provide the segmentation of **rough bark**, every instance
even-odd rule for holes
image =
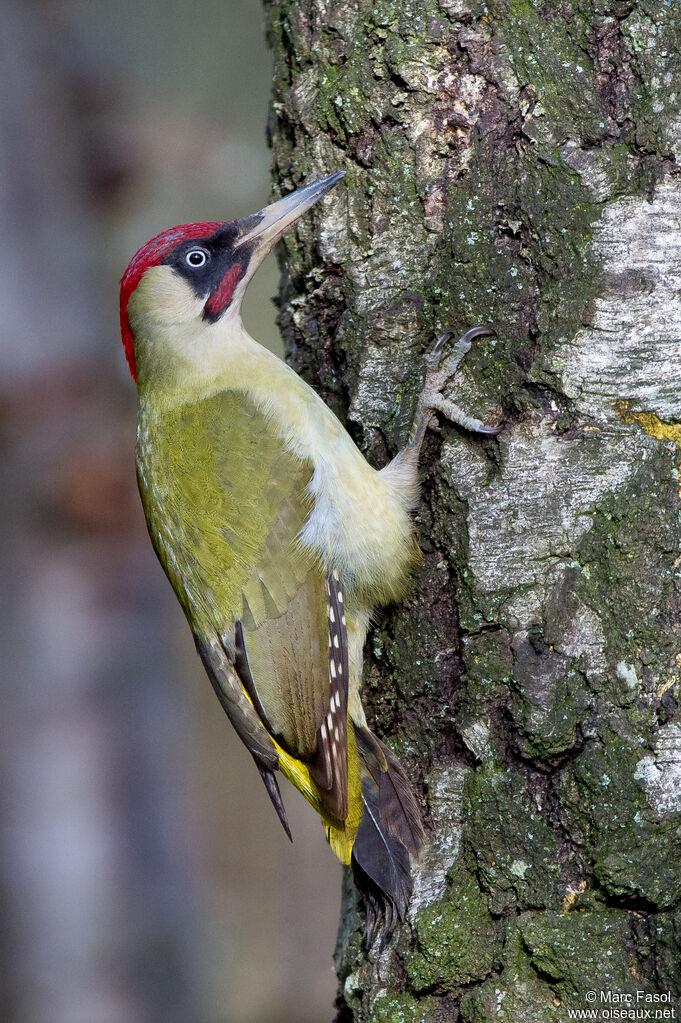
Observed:
[[[681,650],[679,622],[681,378],[681,223],[680,10],[676,3],[506,0],[270,0],[268,11],[276,65],[272,128],[275,176],[285,190],[316,173],[346,169],[345,184],[286,241],[281,317],[290,360],[331,402],[373,464],[382,464],[406,438],[421,380],[424,353],[440,331],[494,323],[499,337],[478,341],[450,389],[467,410],[506,427],[497,441],[481,440],[447,424],[427,441],[418,528],[425,559],[408,598],[375,626],[367,644],[365,690],[374,725],[404,760],[422,797],[431,838],[407,923],[382,955],[360,949],[361,919],[350,884],[345,893],[337,953],[339,1019],[344,1021],[565,1020],[572,1009],[611,1007],[636,993],[681,995],[681,727],[678,714]],[[603,1004],[601,990],[622,996]]]

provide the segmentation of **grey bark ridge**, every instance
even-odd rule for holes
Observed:
[[[377,732],[397,751],[423,795],[431,837],[407,922],[381,956],[363,956],[355,895],[346,889],[336,955],[341,1023],[568,1020],[570,1010],[588,1008],[587,991],[668,995],[681,1012],[681,730],[678,707],[681,667],[679,612],[681,377],[681,117],[676,83],[681,75],[681,20],[677,3],[504,0],[270,1],[267,13],[276,62],[271,128],[276,181],[287,189],[312,174],[345,169],[345,182],[284,244],[281,322],[291,363],[321,391],[376,466],[391,456],[408,438],[418,398],[423,355],[439,332],[503,323],[503,335],[477,341],[450,386],[450,400],[506,427],[494,444],[483,443],[445,423],[424,442],[425,479],[418,524],[425,560],[407,600],[375,626],[366,648],[365,691]]]

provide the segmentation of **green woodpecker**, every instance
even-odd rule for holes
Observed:
[[[286,832],[290,833],[275,773],[280,770],[319,812],[334,853],[352,869],[367,910],[367,940],[388,935],[406,911],[412,885],[410,859],[418,858],[424,835],[418,805],[399,761],[368,728],[360,699],[363,645],[373,609],[399,598],[420,556],[409,515],[418,495],[417,467],[419,448],[435,407],[467,427],[495,433],[463,415],[438,393],[454,363],[438,371],[439,349],[430,358],[429,376],[412,442],[379,472],[371,467],[321,398],[287,365],[247,335],[239,311],[249,280],[282,233],[344,177],[340,172],[308,184],[250,217],[230,222],[194,223],[167,230],[143,246],[128,265],[121,283],[121,329],[128,362],[138,390],[137,475],[152,544],[187,617],[202,662],[224,710],[253,757]],[[456,359],[461,355],[480,327],[463,337]]]

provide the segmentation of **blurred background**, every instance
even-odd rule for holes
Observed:
[[[132,253],[151,236],[174,223],[246,215],[262,207],[271,197],[265,132],[271,75],[260,4],[251,0],[0,0],[0,174],[1,190],[0,491],[2,706],[0,713],[0,1019],[5,1023],[321,1023],[333,1019],[332,961],[342,877],[315,814],[290,787],[284,793],[295,842],[291,847],[271,807],[251,758],[240,745],[199,667],[186,624],[149,545],[134,480],[135,391],[126,369],[118,328],[118,280]],[[252,335],[277,349],[273,304],[278,277],[272,256],[250,287],[244,317]]]

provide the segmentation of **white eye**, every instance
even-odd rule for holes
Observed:
[[[186,253],[184,258],[187,265],[193,269],[197,269],[206,265],[210,257],[206,250],[202,248],[193,248]]]

